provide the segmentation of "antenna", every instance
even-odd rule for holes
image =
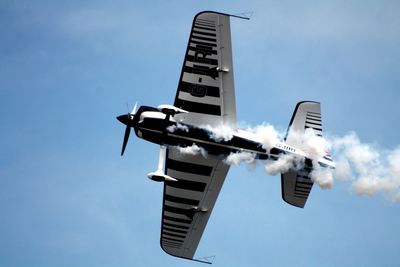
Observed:
[[[207,264],[212,264],[215,258],[215,256],[207,256],[209,257],[205,257],[196,259],[191,259],[194,261],[195,261]]]
[[[233,17],[235,17],[243,19],[250,20],[250,19],[254,13],[254,11],[247,11],[249,12],[244,12],[231,15]]]

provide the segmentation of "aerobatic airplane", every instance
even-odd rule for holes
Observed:
[[[174,256],[194,260],[194,255],[230,166],[223,161],[232,153],[245,152],[251,153],[256,159],[265,160],[269,159],[276,160],[282,155],[295,155],[304,159],[304,166],[281,174],[282,197],[288,204],[303,208],[313,185],[310,173],[313,169],[313,164],[318,164],[323,167],[334,168],[334,164],[328,154],[315,161],[311,161],[306,152],[296,147],[295,135],[304,133],[305,129],[312,128],[318,136],[322,136],[322,128],[320,104],[316,102],[301,102],[297,104],[291,120],[286,138],[270,149],[266,149],[256,135],[236,128],[236,113],[230,26],[231,15],[208,11],[199,13],[194,18],[176,94],[174,104],[155,107],[141,106],[136,111],[136,105],[132,112],[116,118],[126,126],[121,155],[123,156],[132,127],[138,137],[161,146],[157,171],[147,174],[151,180],[163,182],[164,186],[160,244],[164,252]],[[216,138],[213,129],[222,126],[234,129],[230,139]],[[195,146],[207,151],[207,155],[188,153],[182,153],[180,149]]]

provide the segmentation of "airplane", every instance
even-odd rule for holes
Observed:
[[[320,103],[308,101],[298,103],[291,119],[286,137],[271,148],[266,148],[255,134],[236,128],[236,110],[230,26],[230,17],[238,16],[210,11],[197,13],[194,18],[176,94],[174,105],[164,104],[157,107],[141,106],[136,110],[136,105],[130,113],[116,117],[126,128],[122,148],[121,156],[124,154],[132,127],[138,138],[160,145],[159,160],[157,170],[147,175],[151,180],[164,183],[160,244],[162,249],[170,255],[186,259],[210,263],[210,262],[193,258],[230,166],[226,162],[226,157],[232,153],[249,152],[258,160],[276,160],[283,155],[294,155],[304,159],[304,166],[289,170],[281,175],[282,199],[292,205],[303,209],[313,185],[310,173],[316,164],[325,168],[335,168],[332,158],[327,154],[316,161],[309,158],[306,152],[296,146],[296,135],[304,133],[309,127],[317,136],[322,136],[322,124]],[[220,138],[214,130],[222,126],[233,130],[230,138]],[[207,155],[200,153],[183,153],[182,148],[199,148],[206,151]]]

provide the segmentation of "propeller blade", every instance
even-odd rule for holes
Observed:
[[[125,132],[123,143],[121,154],[122,157],[124,153],[124,152],[126,148],[126,147],[129,137],[131,129],[130,128],[132,127],[128,126],[127,125]]]
[[[136,100],[136,102],[132,110],[131,114],[136,114],[136,111],[138,102]]]

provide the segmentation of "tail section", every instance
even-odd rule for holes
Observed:
[[[312,128],[317,136],[322,136],[322,124],[320,103],[316,102],[304,101],[297,104],[291,119],[285,141],[289,145],[296,146],[299,136],[303,134],[307,128]],[[288,172],[281,174],[282,199],[287,202],[287,203],[297,207],[303,208],[305,205],[313,185],[313,182],[310,177],[310,173],[312,170],[312,166],[306,166],[300,170],[289,170]]]
[[[290,145],[295,145],[296,138],[299,134],[303,134],[306,129],[309,128],[313,129],[318,136],[322,136],[322,124],[320,103],[318,102],[304,101],[297,104],[291,119],[285,139],[285,142]]]
[[[305,205],[312,188],[313,182],[310,177],[310,172],[307,168],[302,170],[290,170],[287,172],[281,174],[281,181],[282,197],[285,202],[292,205],[303,209]]]

